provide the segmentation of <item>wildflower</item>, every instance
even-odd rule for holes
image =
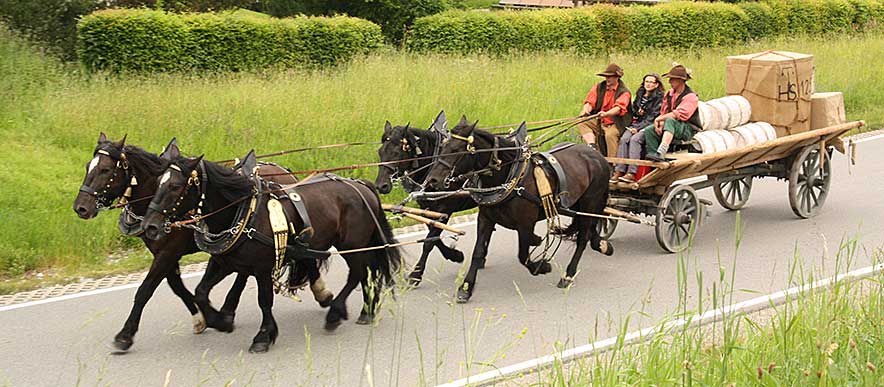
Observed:
[[[867,362],[866,366],[869,371],[874,373],[875,371],[876,373],[876,367],[873,363],[869,362]]]
[[[805,377],[809,376],[810,375],[810,371],[808,370],[804,370],[803,373]]]
[[[684,368],[688,370],[690,370],[692,367],[691,361],[685,360],[683,364]]]
[[[849,341],[849,345],[851,349],[855,349],[857,344],[856,343],[852,338]]]
[[[771,362],[768,366],[768,373],[772,373],[772,372],[776,366],[775,362]]]
[[[757,370],[757,375],[758,379],[762,379],[763,375],[763,369],[760,367],[758,367]]]

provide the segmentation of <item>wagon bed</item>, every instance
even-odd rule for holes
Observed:
[[[695,191],[713,186],[718,203],[730,210],[740,209],[748,199],[754,177],[772,177],[789,180],[789,199],[794,213],[802,218],[810,218],[824,203],[831,179],[829,163],[833,144],[846,132],[864,125],[864,121],[855,121],[779,138],[745,147],[707,154],[670,154],[674,160],[663,162],[615,158],[607,158],[608,162],[648,166],[656,168],[634,183],[611,183],[608,213],[637,222],[648,223],[636,215],[646,215],[655,217],[654,225],[660,246],[666,251],[677,252],[686,248],[691,232],[700,222],[705,206],[712,203],[699,199]],[[609,237],[617,226],[617,220],[601,221],[599,227],[603,237]],[[706,180],[688,184],[675,182],[706,175]]]

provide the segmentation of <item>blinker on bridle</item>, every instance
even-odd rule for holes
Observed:
[[[175,202],[175,206],[171,208],[171,210],[160,207],[156,202],[152,200],[148,207],[155,211],[161,212],[164,216],[168,218],[169,212],[175,214],[191,187],[197,187],[200,192],[200,199],[196,209],[196,213],[198,216],[202,214],[202,209],[205,198],[205,193],[202,192],[201,181],[199,177],[199,173],[195,168],[189,175],[184,189]],[[180,167],[174,164],[170,164],[168,168],[175,170],[183,174],[183,172]],[[202,161],[200,161],[200,166],[202,166]]]

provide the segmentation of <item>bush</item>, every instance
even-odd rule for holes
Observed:
[[[459,0],[313,0],[265,0],[260,3],[261,11],[279,17],[285,17],[299,14],[312,15],[323,15],[346,14],[350,16],[366,19],[380,25],[387,40],[393,43],[400,43],[404,37],[407,28],[411,26],[416,18],[438,13],[459,5]]]
[[[96,0],[0,0],[0,20],[13,30],[21,34],[51,52],[67,60],[75,59],[76,37],[76,24],[79,17],[92,11],[98,7],[100,2]]]
[[[529,50],[566,49],[584,52],[639,50],[662,47],[684,49],[699,47],[732,45],[743,41],[782,34],[820,33],[856,31],[877,27],[884,18],[884,8],[880,0],[765,0],[761,2],[744,2],[736,4],[719,3],[672,2],[650,7],[631,7],[600,5],[568,10],[480,12],[450,11],[417,19],[406,45],[409,49],[420,52],[481,52],[495,54]]]
[[[103,0],[0,0],[0,20],[6,24],[13,30],[27,37],[49,51],[66,60],[76,60],[76,27],[78,19],[96,10],[106,7],[109,2],[115,7],[129,7],[134,8],[143,7],[164,9],[170,11],[195,11],[222,10],[239,7],[248,7],[256,5],[256,0],[117,0],[110,2]]]
[[[346,61],[357,55],[365,54],[381,46],[382,38],[379,27],[371,22],[347,17],[301,17],[289,19],[278,19],[240,12],[232,13],[172,14],[161,11],[141,10],[103,10],[86,17],[78,24],[81,61],[91,70],[154,72],[189,70],[248,70],[273,66],[294,67],[329,65]]]

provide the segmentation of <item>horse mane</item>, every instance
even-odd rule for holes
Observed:
[[[252,185],[246,177],[234,170],[209,161],[203,161],[205,168],[207,185],[210,185],[212,190],[220,194],[225,200],[232,201],[238,200],[244,197],[252,194]]]
[[[146,151],[145,150],[133,145],[126,145],[123,150],[132,168],[140,169],[152,176],[161,176],[169,164],[157,155]]]

